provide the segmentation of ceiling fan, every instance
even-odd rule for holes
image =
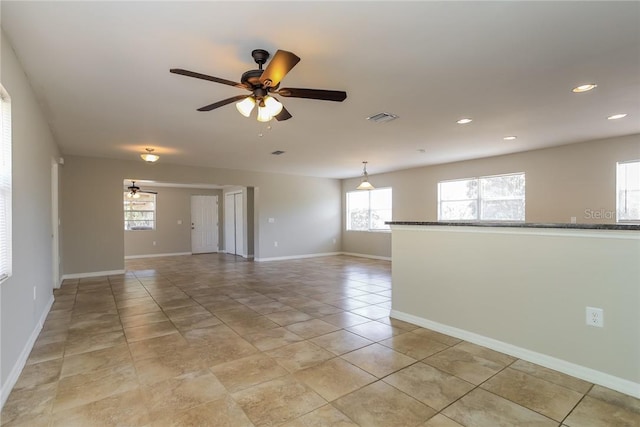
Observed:
[[[153,191],[149,191],[141,190],[140,187],[135,184],[135,181],[132,180],[132,185],[127,187],[129,191],[129,192],[126,197],[133,198],[139,198],[141,193],[142,194],[157,194],[157,192]]]
[[[249,117],[251,112],[257,104],[258,112],[257,120],[263,122],[269,121],[273,118],[279,121],[283,121],[293,117],[287,110],[272,94],[284,97],[301,98],[342,102],[348,95],[343,91],[313,89],[291,88],[279,88],[280,82],[293,67],[300,61],[299,57],[288,51],[278,50],[263,71],[263,67],[270,55],[266,50],[256,49],[251,53],[254,60],[258,65],[260,69],[247,71],[241,76],[240,83],[191,71],[182,69],[170,69],[171,73],[192,77],[232,86],[250,91],[251,95],[240,95],[229,98],[201,107],[197,111],[209,111],[236,102],[237,110],[246,117]]]

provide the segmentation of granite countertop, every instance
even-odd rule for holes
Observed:
[[[456,226],[479,227],[503,227],[522,228],[571,229],[604,230],[633,230],[640,231],[640,224],[586,224],[564,223],[537,223],[515,222],[465,222],[461,221],[455,222],[447,222],[409,221],[388,221],[384,224],[393,225],[406,225],[429,226]]]

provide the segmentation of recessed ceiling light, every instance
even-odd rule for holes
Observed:
[[[426,153],[426,149],[421,148],[416,150],[419,152],[422,153]]]
[[[463,118],[459,120],[456,122],[459,124],[466,124],[472,122],[472,119],[470,118]]]
[[[607,119],[610,120],[615,120],[623,118],[627,116],[627,114],[626,113],[622,113],[620,114],[616,114],[608,117]]]
[[[504,140],[513,140],[517,139],[517,136],[507,136],[502,139]]]
[[[597,87],[597,85],[595,84],[583,84],[585,85],[581,85],[574,88],[571,90],[575,93],[580,93],[589,91]]]

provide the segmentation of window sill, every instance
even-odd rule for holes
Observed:
[[[390,228],[389,230],[345,230],[346,232],[350,232],[369,233],[391,233],[391,232]]]

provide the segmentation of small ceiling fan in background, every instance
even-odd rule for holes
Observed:
[[[250,91],[251,95],[240,95],[229,98],[201,107],[197,111],[210,111],[234,102],[239,112],[246,117],[249,117],[254,107],[258,105],[258,112],[257,121],[267,122],[274,118],[279,121],[289,120],[292,116],[287,110],[273,95],[279,95],[283,97],[300,98],[341,102],[347,97],[346,92],[342,91],[314,89],[292,88],[279,88],[280,82],[293,67],[300,61],[299,57],[288,51],[278,50],[263,71],[263,67],[270,55],[266,50],[258,49],[252,51],[252,56],[260,69],[247,71],[241,76],[240,83],[183,69],[170,69],[171,73],[192,77],[232,86]]]
[[[140,194],[157,194],[157,192],[153,191],[149,191],[141,190],[140,187],[135,184],[135,181],[132,180],[132,185],[126,188],[130,191],[127,195],[128,198],[133,198],[135,199],[140,198]]]

